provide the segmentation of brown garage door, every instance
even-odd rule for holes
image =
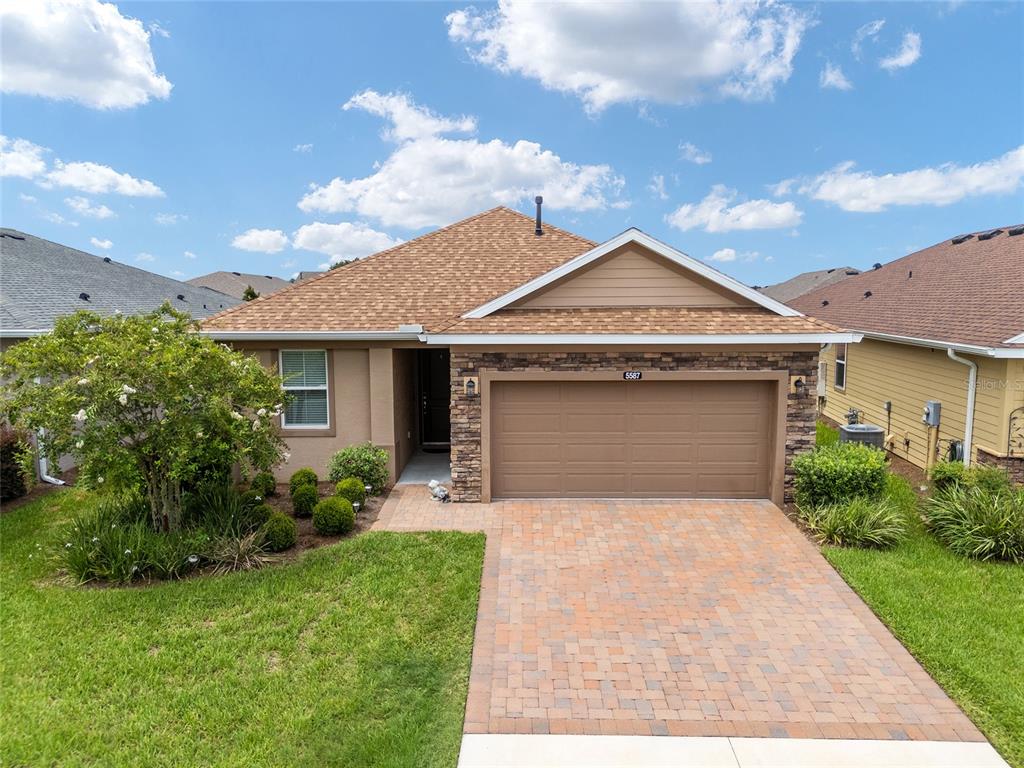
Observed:
[[[537,497],[644,497],[765,498],[769,496],[774,383],[759,381],[676,381],[654,380],[634,382],[612,381],[498,381],[491,384],[491,493],[494,498]]]

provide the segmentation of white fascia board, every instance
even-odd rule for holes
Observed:
[[[1024,331],[1022,333],[1006,340],[1002,343],[1009,344],[1024,344]]]
[[[221,341],[277,341],[410,341],[423,340],[423,334],[414,332],[374,331],[231,331],[224,330],[201,330],[200,334]]]
[[[52,329],[11,329],[10,330],[0,329],[0,338],[9,338],[14,339],[35,337],[51,333]]]
[[[621,246],[634,242],[722,287],[782,316],[804,316],[800,312],[771,298],[635,228],[634,227],[503,295],[464,314],[462,318],[475,319],[485,317],[584,267]]]
[[[858,343],[863,336],[858,333],[754,334],[712,335],[708,334],[674,335],[664,334],[452,334],[427,334],[425,340],[428,345],[450,346],[455,345],[683,345],[806,345],[833,343]]]
[[[1010,349],[966,344],[916,337],[912,337],[868,331],[857,331],[867,338],[901,344],[947,350],[952,349],[957,352],[996,358],[1024,358],[1024,349]]]

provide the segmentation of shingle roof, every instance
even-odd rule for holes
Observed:
[[[461,315],[510,291],[595,247],[596,243],[545,223],[543,237],[535,236],[533,218],[500,206],[359,261],[212,317],[202,324],[207,331],[296,332],[397,331],[400,325],[421,325],[429,333],[483,334],[573,332],[599,334],[681,334],[819,333],[837,331],[831,326],[806,317],[783,317],[763,308],[689,310],[669,307],[606,308],[527,310],[507,308],[481,319],[461,319]]]
[[[996,235],[983,239],[987,231],[972,234],[964,241],[954,245],[954,239],[947,240],[862,274],[813,291],[789,303],[795,308],[849,329],[987,347],[1005,347],[1004,341],[1024,332],[1024,234],[1009,235],[1019,227],[1002,227]]]
[[[656,306],[652,307],[612,307],[505,309],[483,318],[459,320],[443,331],[447,334],[569,334],[596,333],[613,335],[636,334],[670,335],[749,334],[790,333],[794,334],[839,332],[838,328],[816,319],[804,316],[783,317],[761,307],[727,308],[688,308]]]
[[[860,273],[860,270],[849,267],[839,267],[825,270],[810,271],[799,274],[788,280],[772,285],[759,288],[760,292],[780,302],[787,303],[810,291],[823,286],[833,284]]]
[[[238,298],[242,298],[247,287],[251,286],[259,295],[268,295],[291,285],[290,281],[275,276],[223,271],[218,271],[186,280],[188,284],[211,289]]]
[[[3,228],[0,232],[0,327],[6,336],[17,336],[19,331],[50,329],[56,318],[84,308],[106,316],[118,310],[126,314],[148,312],[168,301],[176,308],[201,318],[236,304],[238,299],[204,288],[200,288],[11,229]],[[80,298],[83,293],[88,295],[88,301]]]

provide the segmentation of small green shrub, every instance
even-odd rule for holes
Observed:
[[[364,485],[361,479],[354,477],[348,477],[338,482],[336,486],[336,495],[346,499],[353,504],[357,503],[361,504],[365,503],[366,493]]]
[[[962,462],[945,461],[937,463],[930,469],[929,476],[934,494],[942,493],[956,485],[967,487],[982,487],[993,493],[1010,490],[1011,485],[1008,474],[1003,470],[997,467],[981,465],[976,465],[968,468]]]
[[[270,471],[260,472],[254,475],[250,484],[250,488],[258,493],[264,498],[276,495],[276,480],[274,476]]]
[[[962,462],[956,461],[941,461],[933,465],[928,474],[934,492],[940,492],[945,490],[953,485],[963,482],[966,471],[966,467]]]
[[[26,444],[23,433],[4,427],[0,431],[0,500],[7,501],[25,495],[28,489],[22,459],[23,452]]]
[[[839,430],[831,426],[826,422],[820,420],[816,422],[816,447],[823,447],[837,444],[839,441]]]
[[[313,512],[313,524],[318,533],[325,535],[335,535],[348,533],[354,527],[355,516],[352,504],[346,499],[337,496],[327,498],[317,504]]]
[[[264,503],[264,497],[262,493],[254,489],[250,489],[241,493],[240,496],[243,507],[246,509],[257,506]]]
[[[956,554],[981,560],[996,559],[1024,564],[1024,489],[993,489],[983,484],[955,483],[933,495],[925,505],[925,523],[937,538]]]
[[[793,461],[796,495],[798,504],[808,508],[835,504],[859,497],[874,499],[881,498],[885,490],[886,478],[888,473],[885,452],[860,443],[837,443],[800,455]]]
[[[388,463],[390,455],[386,449],[379,448],[370,443],[365,443],[346,447],[334,455],[329,462],[329,480],[336,483],[345,478],[352,477],[359,478],[366,485],[371,485],[373,495],[379,494],[387,484],[389,478]]]
[[[319,500],[319,494],[316,486],[310,485],[300,485],[292,494],[293,511],[297,517],[309,517],[312,513]]]
[[[249,532],[261,528],[270,518],[275,512],[274,508],[268,504],[264,503],[260,503],[247,508],[246,512],[243,519],[245,532]]]
[[[299,487],[306,485],[316,486],[318,482],[318,477],[313,469],[306,467],[298,470],[292,474],[289,483],[289,492],[293,496]]]
[[[870,499],[860,497],[818,507],[799,507],[799,514],[805,525],[822,544],[847,547],[886,548],[900,543],[907,535],[907,515],[890,498]]]
[[[295,545],[297,538],[297,526],[295,520],[280,512],[275,511],[263,525],[263,534],[266,547],[270,552],[281,552]]]

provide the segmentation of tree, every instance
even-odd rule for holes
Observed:
[[[242,299],[247,302],[251,301],[259,297],[260,294],[250,285],[247,285],[243,292]]]
[[[16,427],[31,431],[45,430],[41,450],[54,462],[65,453],[75,457],[81,476],[102,487],[137,487],[146,494],[155,528],[169,531],[180,526],[182,490],[202,478],[210,467],[229,468],[237,462],[245,472],[268,469],[281,461],[284,444],[272,419],[282,411],[286,396],[280,378],[253,358],[198,334],[196,323],[167,304],[149,315],[103,317],[84,311],[59,319],[51,333],[26,340],[4,352],[0,367],[4,383],[0,400],[0,414]]]

